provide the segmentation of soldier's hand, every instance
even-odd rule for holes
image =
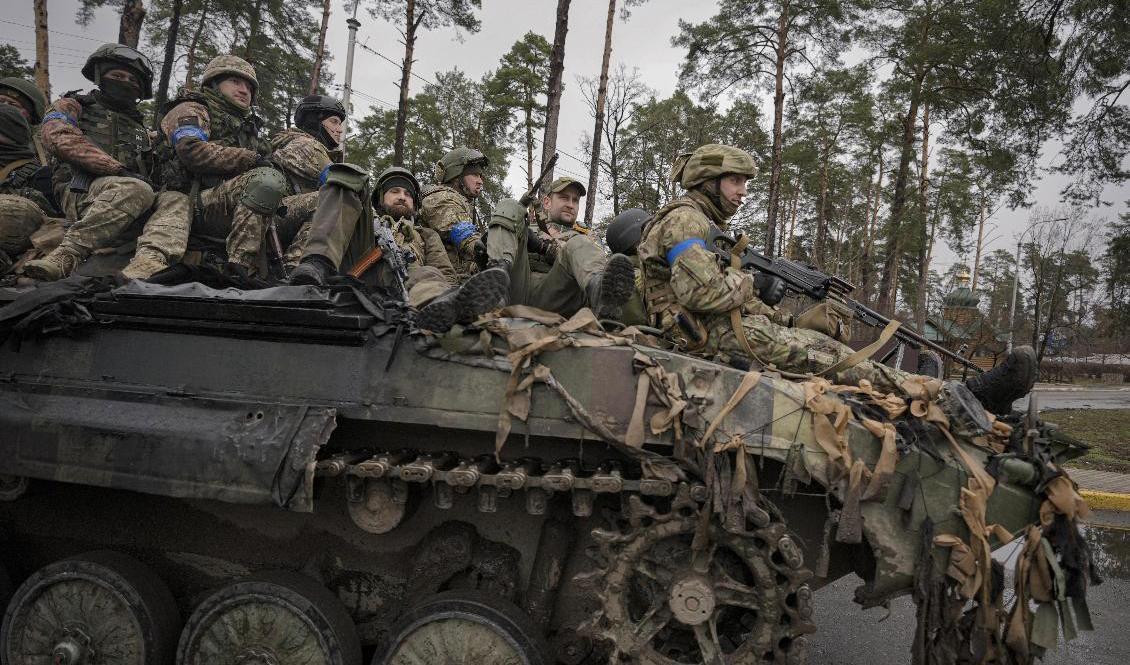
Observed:
[[[759,300],[770,306],[775,306],[780,303],[786,293],[786,285],[785,281],[776,276],[765,273],[757,273],[754,277],[754,283],[758,291]]]
[[[256,160],[253,165],[253,168],[259,168],[263,167],[270,168],[275,168],[275,166],[268,155],[263,155],[261,154],[257,156]]]
[[[153,183],[149,179],[149,178],[137,172],[128,169],[124,169],[117,174],[120,177],[132,178],[144,182],[152,188],[154,188]]]
[[[487,268],[488,259],[487,248],[482,239],[478,239],[473,244],[473,258],[475,262],[481,270]]]

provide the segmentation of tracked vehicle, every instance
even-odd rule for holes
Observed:
[[[854,571],[864,580],[856,599],[866,607],[937,584],[961,598],[952,632],[976,645],[982,620],[958,622],[967,597],[976,612],[1000,603],[981,551],[1041,520],[1040,510],[1066,481],[1057,464],[1083,451],[1034,420],[993,423],[984,413],[960,421],[961,394],[944,391],[911,401],[714,363],[667,350],[635,329],[608,332],[585,310],[569,319],[518,307],[439,337],[413,330],[411,312],[345,288],[281,287],[256,291],[131,283],[120,288],[76,277],[53,297],[40,290],[0,308],[0,608],[0,663],[227,664],[370,663],[805,663],[815,588]],[[988,482],[980,514],[962,496]],[[1048,514],[1057,523],[1073,518],[1055,504]],[[996,528],[971,530],[969,514]]]

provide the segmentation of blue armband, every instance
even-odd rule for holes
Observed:
[[[707,243],[701,238],[695,238],[690,238],[681,242],[676,245],[668,252],[666,257],[668,266],[673,266],[678,256],[692,247],[697,246],[705,248]]]
[[[77,126],[77,121],[70,116],[60,111],[51,111],[44,116],[41,123],[45,123],[52,120],[61,120],[73,126]]]
[[[174,147],[180,140],[191,137],[195,137],[201,141],[208,141],[208,135],[204,130],[197,126],[191,125],[181,125],[171,133],[171,140]]]
[[[332,161],[331,163],[326,165],[321,171],[318,179],[319,187],[324,186],[326,182],[331,168],[333,165]]]
[[[476,229],[473,223],[469,221],[460,221],[450,229],[449,236],[450,241],[453,246],[458,247],[469,237],[476,233]]]

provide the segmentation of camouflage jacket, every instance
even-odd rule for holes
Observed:
[[[323,174],[330,163],[341,163],[341,153],[337,151],[329,151],[322,143],[305,131],[292,127],[272,137],[270,144],[272,149],[271,160],[286,175],[292,194],[305,193],[317,191],[322,183]]]
[[[451,262],[460,276],[464,277],[477,272],[477,265],[474,260],[474,245],[482,237],[476,210],[472,202],[458,190],[446,185],[434,185],[424,189],[419,217],[423,225],[434,230],[440,237],[446,247]]]
[[[260,155],[270,154],[270,144],[260,136],[261,119],[251,111],[242,109],[217,93],[205,88],[202,92],[187,92],[172,101],[160,123],[163,145],[159,153],[162,160],[162,181],[173,189],[183,189],[186,182],[198,177],[203,188],[212,187],[251,168]]]
[[[456,272],[449,259],[443,243],[438,234],[430,228],[417,226],[410,218],[393,219],[390,215],[384,215],[374,220],[391,230],[398,245],[413,255],[415,265],[430,266],[438,269],[448,281],[454,284],[457,280]]]
[[[740,309],[744,312],[770,314],[773,310],[758,300],[752,276],[747,272],[720,264],[716,255],[707,249],[705,240],[711,224],[725,225],[725,218],[705,196],[693,190],[660,209],[644,229],[638,252],[642,267],[642,289],[648,316],[664,330],[675,330],[677,314],[684,313],[709,318],[728,314],[731,310]]]
[[[54,180],[57,190],[70,181],[76,168],[95,176],[115,175],[127,169],[149,177],[152,146],[149,133],[142,123],[140,112],[115,110],[102,103],[98,91],[82,94],[72,91],[55,101],[41,123],[40,134],[44,148],[56,160]]]

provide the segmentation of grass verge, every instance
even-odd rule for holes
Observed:
[[[1091,445],[1091,450],[1086,456],[1068,463],[1068,467],[1075,467],[1123,473],[1130,473],[1130,409],[1059,409],[1040,412],[1040,419],[1058,424],[1067,433]]]

